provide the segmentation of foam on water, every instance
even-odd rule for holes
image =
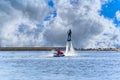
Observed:
[[[52,57],[53,57],[53,56],[55,52],[55,50],[52,50],[52,52],[51,50],[47,56]]]

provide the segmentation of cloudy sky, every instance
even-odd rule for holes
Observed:
[[[37,47],[42,46],[65,46],[66,44],[67,31],[70,27],[72,30],[72,39],[73,45],[74,47],[93,48],[106,47],[104,48],[116,47],[120,47],[120,0],[0,0],[0,46],[3,47],[29,47],[33,46]]]

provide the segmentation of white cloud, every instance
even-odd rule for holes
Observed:
[[[120,20],[120,11],[117,11],[116,13],[116,17],[119,22]]]
[[[73,37],[73,42],[75,47],[114,47],[120,43],[120,38],[119,33],[120,33],[119,29],[115,27],[112,21],[108,19],[106,19],[102,16],[99,15],[99,10],[101,10],[101,7],[104,1],[98,0],[75,0],[78,2],[75,2],[72,0],[73,1],[71,5],[71,0],[59,0],[61,1],[56,1],[56,6],[58,14],[57,18],[51,23],[49,29],[46,30],[44,36],[44,37],[47,41],[47,44],[54,45],[65,45],[66,36],[66,32],[69,26],[72,30],[73,32],[72,39]],[[109,35],[104,35],[107,34]]]
[[[67,34],[66,33],[69,27],[70,28],[71,28],[73,33],[72,34],[72,39],[75,47],[117,47],[115,46],[120,45],[120,38],[119,33],[120,35],[120,29],[115,27],[112,20],[106,19],[102,16],[99,15],[99,10],[101,10],[101,5],[108,1],[106,0],[54,0],[55,4],[55,7],[57,11],[57,17],[52,19],[49,23],[49,24],[43,20],[49,11],[50,10],[46,3],[47,0],[46,1],[42,0],[25,0],[27,1],[21,0],[1,0],[0,5],[0,31],[0,45],[3,46],[43,46],[41,45],[48,46],[65,46],[66,42],[66,38]],[[38,23],[42,24],[46,25],[46,26],[42,32],[41,31],[40,29],[36,27],[37,22]],[[19,32],[18,29],[20,24],[26,24],[25,28],[23,32]]]
[[[44,23],[44,19],[47,15],[49,11],[49,8],[46,2],[46,0],[42,1],[44,0],[1,0],[0,3],[0,46],[12,46],[10,47],[15,46],[39,46],[43,44],[41,42],[42,38],[42,34],[39,28],[36,27],[36,24],[42,24]],[[26,25],[24,31],[25,32],[21,32],[17,31],[19,30],[19,25],[22,25],[20,24],[24,24]]]

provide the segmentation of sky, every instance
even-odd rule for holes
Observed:
[[[1,0],[0,3],[0,47],[32,47],[53,46],[65,46],[66,44],[67,31],[72,28],[72,42],[74,47],[87,48],[119,48],[120,46],[120,0]]]

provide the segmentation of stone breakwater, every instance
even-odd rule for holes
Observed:
[[[0,51],[45,51],[58,50],[64,50],[67,48],[63,47],[0,47]],[[120,48],[74,48],[75,50],[80,51],[120,51]]]

